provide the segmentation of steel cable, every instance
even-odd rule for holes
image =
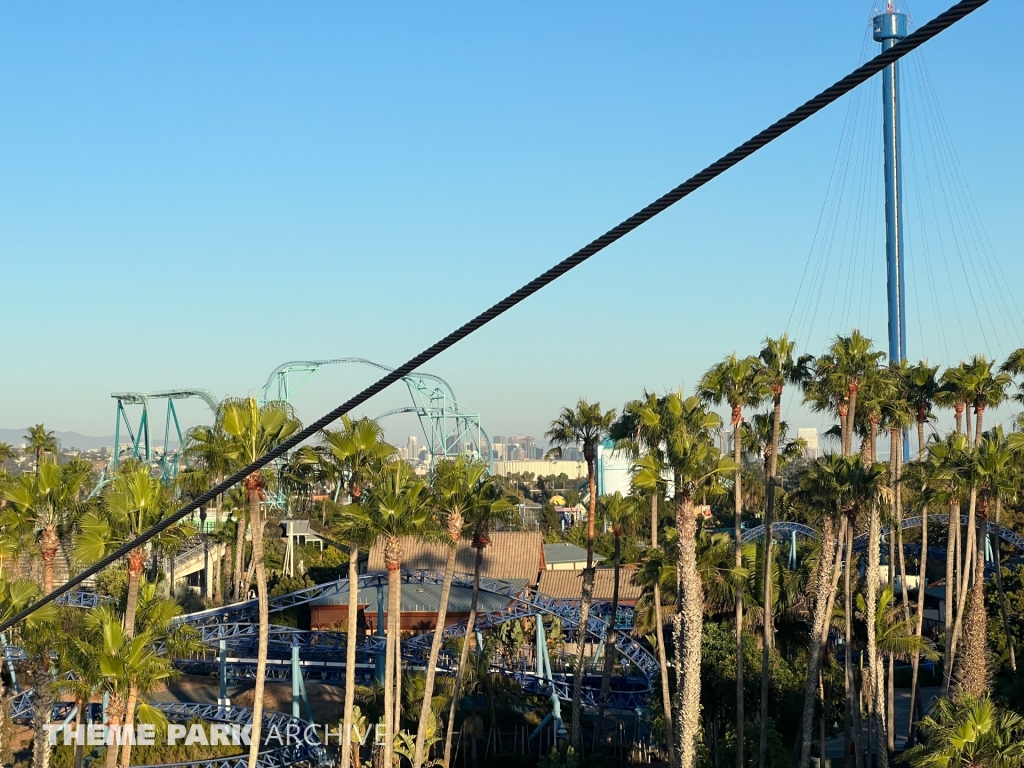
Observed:
[[[36,611],[150,540],[298,445],[416,369],[629,233],[829,105],[894,62],[906,55],[988,2],[988,0],[962,0],[886,51],[881,53],[661,197],[412,358],[354,396],[307,426],[279,445],[196,498],[131,541],[123,545],[0,625],[0,632],[5,631]]]

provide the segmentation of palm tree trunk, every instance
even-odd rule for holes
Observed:
[[[852,660],[852,583],[851,577],[854,522],[850,520],[847,527],[844,557],[845,562],[844,573],[844,659],[845,701],[844,736],[844,761],[847,768],[855,764],[856,752],[851,756],[849,746],[854,743],[853,729],[856,705],[855,700],[856,690]]]
[[[677,508],[677,528],[679,535],[678,581],[680,593],[679,605],[674,622],[677,655],[680,677],[677,683],[677,694],[679,701],[679,768],[695,768],[697,758],[697,742],[700,730],[701,650],[704,595],[696,559],[696,520],[693,500],[684,495]]]
[[[33,737],[33,768],[47,768],[50,756],[49,735],[44,726],[49,723],[55,699],[53,688],[50,684],[50,673],[42,664],[38,664],[33,671],[33,676],[35,684],[34,701],[35,713],[33,719],[34,732]]]
[[[741,768],[745,765],[744,758],[745,737],[744,732],[745,717],[744,708],[744,686],[743,591],[737,588],[734,598],[735,643],[736,647],[736,688],[735,692],[736,728],[736,767]],[[740,428],[742,419],[737,406],[734,410],[733,419],[734,460],[736,467],[734,485],[734,545],[735,565],[738,570],[742,568],[742,493],[741,462],[742,458]]]
[[[954,544],[959,526],[959,501],[953,501],[950,505],[948,517],[944,597],[945,606],[944,625],[944,643],[942,695],[947,696],[953,661],[952,648],[953,622],[954,608],[953,604],[954,596],[954,561],[956,557]],[[926,552],[922,552],[922,558],[926,558]]]
[[[134,637],[135,627],[135,619],[137,611],[140,585],[145,562],[145,552],[138,548],[130,553],[128,557],[128,588],[124,621],[124,628],[125,636],[130,639]]]
[[[995,577],[1000,605],[1000,610],[1006,638],[1011,670],[1016,673],[1016,666],[1014,640],[1008,620],[1005,594],[1001,577],[1001,562],[1000,541],[997,534],[993,543],[993,553],[995,561]],[[995,521],[996,525],[1000,526],[1001,506],[1001,496],[996,495]]]
[[[771,453],[769,461],[766,495],[766,502],[763,573],[764,633],[764,641],[762,652],[759,752],[759,767],[764,768],[767,757],[768,713],[770,682],[770,650],[774,646],[773,589],[773,532],[775,497],[775,479],[777,472],[777,459],[780,442],[781,416],[781,390],[774,397]],[[738,760],[737,765],[742,766]]]
[[[136,686],[132,685],[130,689],[125,712],[124,726],[124,731],[130,732],[134,724],[135,710],[138,697],[138,690]],[[121,754],[120,761],[123,768],[129,768],[132,748],[132,738],[126,738],[121,748]]]
[[[350,545],[349,552],[348,584],[349,592],[346,644],[346,664],[342,745],[340,753],[341,759],[341,768],[348,768],[352,754],[351,749],[352,724],[354,701],[358,620],[359,591],[358,586],[358,548]],[[361,768],[357,764],[353,768]]]
[[[667,651],[664,634],[664,621],[661,601],[660,586],[660,578],[655,578],[653,594],[658,652],[660,667],[662,703],[665,724],[666,740],[666,749],[670,766],[675,766],[674,755],[674,735],[669,678]],[[657,492],[651,495],[651,547],[658,547],[658,503]]]
[[[398,608],[395,604],[398,594],[397,583],[400,579],[400,570],[388,563],[388,595],[385,664],[384,691],[385,742],[383,746],[383,766],[391,766],[393,761],[393,749],[396,726],[394,715],[395,707],[394,669],[396,656],[394,647],[397,641],[397,632],[395,628],[395,622],[398,612]]]
[[[469,643],[474,631],[478,600],[483,557],[483,547],[474,542],[476,553],[474,563],[474,577],[470,611],[466,625],[466,631],[460,655],[459,665],[457,669],[445,738],[444,756],[443,761],[445,766],[451,766],[452,741],[453,737],[456,712],[458,706],[461,689],[469,659]]]
[[[234,572],[235,582],[233,592],[235,602],[239,602],[245,599],[248,585],[243,583],[245,571],[244,564],[246,528],[247,524],[244,512],[241,508],[237,510],[238,519],[236,529]]]
[[[921,638],[923,633],[924,603],[925,592],[927,581],[928,521],[928,510],[926,504],[922,508],[921,521],[921,553],[919,565],[919,573],[918,592],[916,606],[915,637]],[[913,743],[914,738],[915,705],[917,701],[920,659],[920,655],[916,650],[911,659],[912,669],[912,675],[908,724],[908,743]]]
[[[88,707],[88,701],[86,697],[81,697],[76,700],[76,726],[78,734],[82,734],[85,727],[86,708]],[[84,760],[84,739],[80,735],[74,747],[74,760],[73,764],[74,768],[82,768]]]
[[[815,692],[818,685],[824,645],[823,638],[827,638],[830,615],[829,607],[832,598],[830,592],[834,593],[834,586],[831,590],[833,573],[833,563],[837,558],[833,520],[830,516],[825,516],[822,527],[821,546],[815,585],[813,624],[808,652],[808,664],[801,727],[802,736],[799,763],[799,768],[809,768],[810,750],[815,704]]]
[[[895,699],[894,676],[894,658],[888,654],[887,661],[886,688],[887,705],[886,712],[886,730],[888,738],[886,747],[888,751],[887,758],[889,763],[892,763],[895,750]]]
[[[590,604],[593,594],[595,578],[595,571],[592,565],[583,571],[579,622],[577,632],[577,646],[573,677],[573,707],[570,734],[570,742],[581,757],[583,752],[582,737],[582,686],[585,669],[585,657],[587,632]]]
[[[856,429],[856,421],[855,417],[857,398],[857,388],[855,387],[849,390],[848,410],[846,419],[847,421],[847,430],[846,434],[847,440],[847,455],[852,455],[853,451],[852,447]]]
[[[401,600],[402,586],[401,571],[399,571],[396,581],[395,613],[394,626],[395,640],[393,648],[394,660],[394,706],[395,710],[393,719],[395,736],[401,731],[401,721],[403,708],[402,689],[403,676],[401,649]],[[389,591],[389,603],[391,598]]]
[[[421,768],[425,755],[425,743],[428,728],[433,719],[431,707],[437,662],[443,641],[447,610],[456,563],[458,539],[449,550],[446,561],[444,579],[442,585],[438,615],[426,666],[424,693],[419,717],[413,762],[413,768]]]
[[[951,651],[954,661],[962,630],[964,613],[966,608],[968,587],[973,583],[972,565],[978,557],[976,530],[977,532],[976,519],[977,489],[972,486],[970,498],[967,531],[965,538],[964,557],[958,593],[956,616],[952,634]]]
[[[621,534],[617,532],[615,538],[613,587],[611,617],[606,635],[604,665],[599,704],[599,712],[595,736],[595,744],[599,730],[603,735],[606,704],[610,691],[612,673],[616,657],[616,631],[615,624],[619,600],[620,574],[621,540]]]
[[[595,577],[593,562],[596,508],[596,484],[595,463],[592,445],[589,450],[585,450],[588,473],[588,521],[587,562],[582,577],[580,615],[577,636],[577,651],[573,679],[573,707],[570,731],[570,742],[581,756],[583,752],[582,737],[582,688],[586,642],[590,605],[593,593]]]
[[[108,729],[113,726],[120,726],[122,722],[124,708],[120,701],[120,697],[112,693],[107,706],[108,719],[107,721]],[[105,764],[106,768],[116,768],[118,753],[117,746],[110,737],[108,731],[108,743],[106,749],[106,757]]]
[[[266,671],[269,645],[269,600],[267,590],[267,579],[263,551],[263,526],[260,513],[260,490],[254,489],[249,492],[250,517],[252,532],[252,554],[255,570],[257,589],[259,623],[257,665],[254,690],[253,715],[250,749],[248,759],[248,768],[257,768],[257,764],[261,738]]]
[[[866,607],[867,649],[869,673],[872,679],[872,698],[871,707],[873,730],[876,736],[876,749],[879,768],[888,768],[887,756],[882,748],[883,736],[886,732],[884,716],[885,704],[884,696],[885,688],[881,673],[882,667],[877,650],[876,617],[877,612],[880,557],[880,513],[877,502],[872,502],[869,512],[869,528],[868,565],[866,583]]]

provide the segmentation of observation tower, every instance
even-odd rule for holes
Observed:
[[[886,67],[882,72],[884,168],[887,278],[888,326],[888,354],[891,362],[906,360],[906,337],[904,275],[904,245],[902,211],[903,188],[902,183],[902,156],[900,122],[900,62],[896,61]],[[886,12],[873,17],[873,39],[880,43],[884,52],[908,35],[906,14],[894,12],[893,4],[889,1]]]

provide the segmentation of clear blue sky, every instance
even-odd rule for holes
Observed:
[[[0,427],[43,422],[55,429],[107,435],[113,430],[112,390],[200,386],[222,395],[254,390],[276,364],[290,359],[356,355],[396,364],[648,202],[851,69],[860,59],[871,2],[720,2],[702,3],[91,3],[6,4],[0,10],[0,234],[4,344]],[[541,432],[560,406],[582,395],[616,407],[646,388],[691,386],[700,372],[728,351],[755,352],[762,337],[786,329],[813,238],[848,109],[842,101],[431,364],[493,433]],[[928,45],[925,55],[960,163],[1012,292],[1024,289],[1021,129],[1024,116],[1024,3],[996,0]],[[307,420],[372,380],[370,371],[321,372],[295,400]],[[915,0],[908,9],[920,25],[952,0]],[[884,346],[884,316],[877,312],[858,321]],[[977,331],[966,330],[968,347],[949,344],[951,357],[984,349]],[[398,390],[368,405],[369,416],[406,401]],[[840,329],[820,320],[809,335],[816,346]],[[395,425],[401,442],[413,425]]]

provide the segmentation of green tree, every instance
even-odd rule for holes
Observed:
[[[975,355],[967,365],[967,386],[969,394],[969,400],[975,411],[976,421],[974,445],[980,444],[983,434],[983,417],[987,408],[999,406],[1006,397],[1006,390],[1012,383],[1012,378],[1009,373],[994,369],[994,363],[983,356]]]
[[[169,507],[170,500],[167,488],[152,476],[149,466],[133,462],[121,465],[103,496],[101,509],[89,511],[80,519],[74,545],[74,559],[86,564],[98,561],[114,550],[137,537],[161,520]],[[134,633],[138,596],[146,561],[146,547],[135,547],[127,557],[128,586],[124,630],[129,639]],[[182,541],[195,531],[188,523],[171,527],[159,536],[166,542]]]
[[[595,730],[595,741],[598,728],[603,730],[605,710],[610,690],[612,673],[616,658],[616,618],[619,606],[621,567],[621,545],[623,536],[633,531],[640,522],[643,511],[641,498],[633,495],[624,497],[617,491],[613,494],[607,494],[599,498],[599,504],[604,518],[614,537],[613,574],[613,585],[611,615],[605,643],[604,665],[599,702],[598,724]]]
[[[475,552],[474,561],[473,584],[469,614],[466,623],[465,640],[461,645],[459,662],[454,683],[452,698],[449,708],[444,747],[443,764],[452,765],[452,743],[456,712],[462,693],[465,676],[470,670],[469,652],[477,615],[484,550],[489,546],[491,529],[497,524],[509,525],[513,522],[515,513],[514,501],[503,490],[497,478],[488,478],[488,482],[473,490],[474,503],[462,506],[463,530],[472,530],[471,545]],[[454,478],[460,477],[456,472]],[[459,486],[460,480],[454,484]]]
[[[43,589],[46,594],[53,590],[54,563],[60,544],[60,535],[68,529],[82,509],[78,492],[89,476],[77,465],[61,467],[50,461],[41,461],[34,475],[21,475],[4,490],[4,496],[21,513],[12,521],[18,530],[17,537],[22,540],[33,534],[37,537],[40,556],[43,562]]]
[[[213,425],[203,425],[194,427],[185,434],[183,453],[186,465],[179,474],[179,479],[194,491],[200,493],[213,486],[220,484],[232,467],[231,448],[231,438],[223,428],[222,417],[223,411],[219,409]],[[226,547],[224,556],[215,561],[211,592],[215,605],[222,601],[225,578],[223,562],[228,559],[228,551]],[[224,518],[224,494],[218,494],[214,502],[215,535],[220,536]],[[236,540],[236,559],[244,556],[244,526],[240,526],[243,536],[241,547]],[[233,575],[241,569],[239,565],[230,569]],[[240,599],[236,592],[235,599]]]
[[[46,430],[43,424],[37,424],[28,428],[28,433],[22,437],[26,442],[26,453],[34,456],[37,474],[43,462],[44,454],[56,455],[59,450],[59,444],[53,432]]]
[[[580,615],[581,638],[587,624],[594,586],[594,530],[597,498],[595,466],[597,447],[607,434],[616,417],[615,409],[604,412],[598,402],[591,404],[580,398],[575,409],[564,407],[559,415],[550,425],[544,437],[555,446],[548,455],[560,456],[563,447],[581,445],[588,470],[588,513],[587,564],[583,572]],[[582,753],[582,735],[581,726],[585,644],[582,639],[578,643],[578,647],[573,685],[573,714],[570,731],[570,742]]]
[[[6,470],[7,463],[11,460],[17,457],[18,453],[16,449],[8,443],[4,442],[0,442],[0,470]]]
[[[921,361],[910,367],[905,372],[904,384],[914,408],[918,439],[918,459],[924,461],[926,452],[925,441],[925,425],[935,418],[932,409],[940,390],[940,385],[937,378],[938,366],[929,366],[926,361]]]
[[[51,602],[29,615],[23,622],[12,629],[13,635],[7,637],[14,643],[22,642],[30,652],[36,647],[33,661],[37,669],[36,680],[43,680],[48,676],[43,670],[42,658],[48,651],[48,640],[52,641],[58,609]],[[41,594],[38,586],[29,580],[8,580],[0,573],[0,622],[5,622],[36,601]],[[50,710],[46,708],[47,704],[52,708],[53,695],[44,684],[42,694],[37,700],[35,729],[37,746],[35,763],[40,766],[45,759],[45,750],[41,752],[37,745],[41,741],[45,745],[45,732],[42,727],[49,721]],[[5,682],[0,674],[0,738],[13,730],[6,727],[11,722]],[[0,756],[10,751],[10,745],[0,742]],[[0,637],[0,643],[6,643],[6,639]]]
[[[679,551],[677,570],[677,609],[673,619],[678,708],[677,741],[679,750],[678,763],[683,768],[694,768],[697,756],[697,740],[700,732],[701,648],[704,598],[696,551],[696,505],[723,475],[735,472],[737,467],[731,459],[723,457],[714,445],[715,432],[721,427],[721,419],[709,410],[698,396],[685,397],[677,391],[660,400],[656,411],[641,413],[646,422],[653,423],[664,437],[665,464],[672,476]],[[640,488],[648,490],[658,482],[662,469],[660,464],[640,459],[641,469],[635,481]]]
[[[622,416],[609,428],[609,438],[613,440],[617,451],[624,451],[632,461],[631,472],[634,493],[647,496],[650,506],[650,547],[645,562],[656,562],[660,565],[665,561],[660,548],[659,529],[659,500],[664,500],[667,492],[661,423],[657,417],[660,409],[660,400],[656,393],[645,391],[642,398],[628,402],[624,407]],[[653,627],[656,637],[655,645],[660,664],[662,714],[665,723],[666,749],[670,765],[674,765],[673,721],[667,652],[664,634],[664,619],[661,578],[652,578],[649,582],[651,590],[650,603],[654,616]]]
[[[383,543],[384,562],[388,575],[387,633],[385,659],[384,700],[385,713],[384,765],[390,765],[393,758],[393,743],[400,726],[401,700],[401,658],[399,652],[401,624],[401,569],[403,554],[402,537],[409,536],[437,538],[440,534],[432,525],[433,521],[427,501],[426,484],[414,475],[409,465],[404,462],[392,462],[386,466],[369,491],[369,500],[354,509],[352,514],[358,514],[360,523],[375,539]]]
[[[770,393],[767,380],[763,375],[759,359],[755,357],[738,358],[734,351],[721,362],[713,366],[703,376],[698,387],[701,398],[716,405],[727,403],[731,409],[730,421],[733,433],[734,461],[737,467],[733,481],[734,511],[734,555],[737,568],[742,566],[742,523],[743,503],[741,473],[739,469],[742,464],[742,449],[741,426],[743,422],[743,409],[759,406]],[[743,602],[741,593],[737,593],[734,608],[735,617],[736,663],[736,717],[737,739],[736,768],[744,768],[743,745],[744,715],[743,648]]]
[[[456,553],[467,519],[473,520],[512,510],[514,505],[502,496],[495,477],[490,476],[485,461],[459,458],[441,461],[436,468],[429,502],[437,518],[434,525],[446,533],[448,550],[437,618],[427,661],[424,692],[419,715],[414,754],[412,760],[413,768],[421,768],[425,757],[428,732],[436,723],[431,707],[437,663],[443,639],[447,609],[456,563]]]
[[[342,416],[342,428],[338,430],[326,430],[323,434],[325,451],[320,455],[326,476],[333,477],[339,485],[339,492],[346,486],[352,503],[359,506],[363,497],[363,490],[372,478],[380,475],[385,464],[394,457],[396,450],[383,439],[383,431],[377,422],[365,418],[354,420],[347,416]],[[349,564],[349,596],[346,645],[346,674],[343,722],[342,768],[346,768],[352,754],[351,735],[354,713],[355,673],[357,620],[359,592],[357,588],[359,551],[370,549],[375,539],[373,532],[361,525],[361,514],[352,514],[348,504],[339,508],[344,514],[331,532],[348,546]]]
[[[900,759],[915,768],[1015,768],[1024,763],[1024,719],[1010,711],[999,711],[988,697],[961,696],[955,699],[939,698],[928,716],[920,722],[925,735],[924,741],[906,752]]]
[[[235,471],[250,464],[279,445],[302,427],[288,403],[275,401],[259,404],[254,397],[240,399],[227,399],[220,404],[220,417],[224,431],[231,437],[229,453]],[[257,665],[254,693],[253,727],[249,755],[249,768],[256,768],[260,743],[267,659],[269,644],[269,602],[263,543],[264,525],[259,504],[265,499],[268,478],[265,470],[257,470],[244,479],[244,489],[249,508],[253,560],[257,587],[259,626]],[[244,531],[244,518],[240,512],[239,523]]]

